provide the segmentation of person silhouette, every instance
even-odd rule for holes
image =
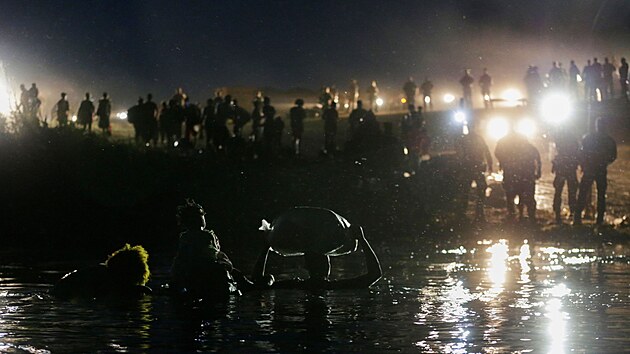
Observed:
[[[99,128],[101,128],[104,135],[111,136],[111,127],[110,122],[111,108],[111,104],[108,93],[104,92],[102,97],[99,101],[97,111],[96,109],[96,114],[99,118],[98,124]]]
[[[464,75],[460,78],[459,82],[462,87],[463,91],[463,97],[466,107],[473,108],[472,101],[472,84],[474,83],[474,79],[470,73],[470,69],[464,69]]]
[[[582,224],[582,213],[586,205],[587,195],[591,193],[591,187],[594,181],[597,187],[597,213],[596,224],[601,225],[604,221],[604,217],[606,206],[607,174],[607,166],[617,159],[617,147],[616,143],[608,133],[605,119],[599,118],[596,122],[596,132],[586,135],[582,141],[582,147],[579,154],[579,162],[582,169],[583,173],[579,186],[576,208],[573,221],[576,226]]]
[[[304,100],[300,98],[295,101],[295,106],[291,108],[289,113],[290,119],[290,125],[292,133],[293,139],[293,147],[295,155],[300,155],[300,145],[302,140],[302,136],[304,129],[304,125],[303,123],[306,118],[306,111],[303,106],[304,106]]]
[[[69,104],[67,100],[67,94],[64,92],[61,93],[61,98],[56,104],[56,109],[58,124],[59,127],[65,127],[68,123],[68,118],[70,109]]]
[[[91,101],[91,97],[89,91],[85,95],[85,99],[81,103],[79,109],[77,113],[77,117],[79,124],[83,125],[83,130],[86,131],[91,132],[91,128],[95,109],[93,102]]]

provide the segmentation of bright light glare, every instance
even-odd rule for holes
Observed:
[[[425,96],[424,98],[424,102],[428,104],[432,101],[431,100],[430,96]]]
[[[466,121],[466,117],[465,113],[461,111],[457,111],[454,116],[455,121],[459,123],[462,123]]]
[[[455,100],[455,96],[451,94],[445,94],[443,98],[445,103],[449,104],[453,102]]]
[[[11,111],[11,91],[9,87],[8,82],[5,71],[4,72],[4,67],[0,61],[0,114],[9,115]]]
[[[128,118],[127,112],[121,112],[116,114],[116,117],[122,120],[124,120]]]
[[[406,98],[401,98],[401,103],[404,104],[407,102]]]
[[[512,88],[511,89],[505,90],[502,95],[501,97],[506,101],[508,105],[514,106],[518,105],[518,101],[523,97],[520,91],[516,89]]]
[[[384,103],[383,99],[381,98],[377,98],[376,101],[377,106],[379,106],[379,107],[383,105]]]
[[[1,80],[0,82],[0,114],[7,115],[9,115],[11,110],[10,107],[10,97],[11,97],[7,88]]]
[[[509,248],[506,240],[502,239],[495,243],[486,249],[486,252],[491,254],[487,271],[488,277],[492,283],[493,287],[489,293],[496,295],[502,291],[505,279],[505,275],[507,271],[507,261],[509,257]]]
[[[509,125],[508,121],[504,118],[493,118],[488,121],[487,128],[487,134],[492,138],[496,140],[503,138],[507,134],[509,129]]]
[[[74,115],[71,117],[71,121],[74,122],[78,121],[77,120],[77,116],[75,115]]]
[[[529,139],[533,138],[535,136],[536,132],[536,123],[531,119],[530,119],[524,118],[526,119],[522,119],[517,123],[516,130],[516,131]]]
[[[571,113],[571,104],[570,100],[568,96],[560,93],[552,93],[544,98],[541,104],[541,112],[543,119],[549,123],[554,124],[560,124],[564,122],[568,118]]]
[[[487,94],[485,94],[483,98],[484,98],[484,101],[490,101],[490,96]]]
[[[576,76],[576,81],[579,83],[583,81],[582,76],[578,74]]]

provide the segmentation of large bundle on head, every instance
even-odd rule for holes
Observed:
[[[302,206],[293,208],[280,215],[270,224],[263,220],[261,230],[266,231],[267,240],[274,252],[286,256],[296,256],[308,253],[336,256],[345,254],[355,251],[357,247],[357,241],[352,232],[360,232],[358,227],[354,227],[343,217],[328,209]]]
[[[150,273],[148,263],[148,253],[141,245],[131,246],[129,244],[125,244],[125,246],[111,254],[105,263],[109,272],[120,284],[131,285],[144,285],[149,281]]]

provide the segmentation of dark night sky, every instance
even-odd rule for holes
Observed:
[[[410,74],[420,81],[426,74],[443,86],[454,85],[463,68],[469,67],[478,75],[482,67],[488,67],[497,81],[521,80],[527,64],[538,64],[545,73],[553,60],[562,60],[567,67],[569,59],[575,58],[580,67],[591,56],[628,56],[630,52],[630,1],[544,0],[334,1],[235,1],[5,1],[0,12],[0,60],[4,61],[14,84],[38,82],[42,92],[50,92],[55,98],[62,89],[75,96],[87,90],[97,94],[107,89],[118,101],[131,102],[139,95],[150,91],[160,99],[170,95],[176,86],[182,86],[198,100],[204,100],[218,86],[241,86],[290,88],[298,86],[316,89],[322,85],[335,83],[344,89],[353,77],[364,85],[371,79],[377,79],[383,87],[399,88]]]

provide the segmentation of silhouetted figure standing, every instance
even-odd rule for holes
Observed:
[[[492,80],[491,76],[487,73],[487,68],[484,68],[482,76],[479,79],[479,85],[481,89],[482,98],[484,103],[485,109],[492,108],[491,93]]]
[[[252,131],[250,136],[250,140],[254,141],[258,141],[262,139],[262,124],[263,116],[262,112],[263,102],[253,101],[253,109],[251,114],[252,122]]]
[[[528,100],[530,104],[536,105],[537,103],[543,88],[543,83],[537,68],[536,66],[529,66],[526,75],[524,79],[527,92],[528,96]]]
[[[414,104],[410,104],[408,107],[408,113],[403,116],[400,123],[400,131],[401,139],[405,144],[407,146],[409,132],[416,126],[416,121],[418,120],[418,116]]]
[[[272,155],[275,156],[281,152],[282,148],[282,138],[284,131],[285,125],[284,121],[281,116],[276,116],[273,121],[273,126],[274,132],[272,146]]]
[[[140,97],[137,104],[128,109],[127,115],[127,119],[129,123],[133,125],[134,129],[134,139],[137,144],[139,144],[142,138],[142,125],[143,115],[142,108],[144,104],[144,98]]]
[[[356,109],[351,112],[348,119],[349,127],[347,132],[348,136],[347,135],[347,140],[352,140],[354,134],[366,115],[368,110],[364,110],[362,100],[358,100]]]
[[[515,213],[514,201],[516,196],[519,196],[519,216],[523,218],[523,207],[527,206],[528,214],[530,221],[535,221],[536,202],[534,198],[535,192],[535,181],[541,177],[541,161],[539,152],[525,137],[512,130],[510,133],[498,141],[495,151],[495,155],[499,162],[500,167],[503,171],[503,185],[506,195],[508,219],[513,220]]]
[[[199,107],[196,103],[190,102],[190,98],[186,97],[185,101],[184,112],[185,136],[188,142],[194,145],[197,136],[197,132],[196,127],[202,122],[201,117],[201,111]]]
[[[304,129],[303,121],[306,119],[306,112],[304,108],[304,99],[297,99],[295,102],[295,106],[291,108],[289,113],[290,119],[290,123],[293,139],[293,148],[295,155],[301,155],[300,146]]]
[[[370,85],[366,91],[369,105],[369,110],[371,110],[374,112],[378,112],[378,106],[377,101],[379,93],[379,88],[378,90],[377,84],[375,80],[373,80]]]
[[[98,126],[101,128],[104,135],[111,136],[111,127],[110,123],[111,107],[111,103],[108,95],[105,91],[102,97],[99,101],[98,107],[96,113],[99,118]]]
[[[41,103],[41,101],[38,96],[39,94],[39,90],[36,85],[36,83],[32,83],[32,85],[28,92],[29,99],[29,103],[31,115],[33,117],[37,117]]]
[[[182,131],[182,124],[185,120],[183,107],[176,102],[176,101],[171,99],[169,102],[169,116],[168,114],[169,122],[168,126],[169,128],[169,137],[173,145],[181,139]]]
[[[234,114],[234,108],[232,104],[232,98],[230,95],[226,95],[222,103],[218,104],[214,130],[214,136],[213,140],[215,147],[218,151],[224,150],[227,148],[227,144],[230,137],[230,133],[227,127],[228,120],[233,120]]]
[[[617,69],[613,64],[609,62],[609,60],[606,56],[604,59],[604,63],[602,67],[602,71],[603,89],[602,95],[607,99],[613,99],[614,95],[613,74]]]
[[[576,198],[578,185],[577,174],[579,144],[577,138],[566,129],[559,129],[554,136],[556,155],[552,162],[552,171],[555,175],[553,183],[554,188],[553,211],[554,209],[556,223],[562,224],[561,214],[562,192],[566,182],[568,190],[568,203],[571,215],[575,212],[576,206]]]
[[[407,102],[407,104],[414,105],[415,105],[415,98],[417,89],[417,85],[415,83],[413,79],[414,78],[410,76],[407,82],[404,84],[403,89]]]
[[[350,84],[349,91],[349,96],[350,100],[349,105],[349,109],[350,111],[355,109],[359,98],[360,92],[359,86],[356,80],[352,79]]]
[[[578,76],[580,75],[580,71],[576,64],[574,60],[570,60],[569,77],[569,90],[571,95],[576,99],[577,99],[578,95]]]
[[[20,84],[20,92],[21,90],[20,97],[20,109],[22,113],[26,115],[26,114],[30,115],[30,100],[29,91],[26,89],[24,84]]]
[[[202,119],[204,128],[206,144],[206,148],[210,148],[213,145],[214,131],[216,124],[216,117],[215,104],[213,98],[208,98],[205,106],[202,112]]]
[[[425,79],[420,88],[422,92],[423,96],[423,105],[425,113],[428,109],[433,110],[433,104],[432,91],[434,87],[434,86],[431,80],[430,81],[428,77],[425,77]]]
[[[477,198],[475,212],[477,221],[485,221],[484,207],[486,196],[485,194],[487,187],[485,172],[492,173],[493,169],[493,160],[488,147],[482,136],[477,133],[476,125],[469,125],[470,129],[469,133],[460,137],[455,145],[456,155],[461,173],[460,188],[463,194],[461,199],[463,213],[467,209],[469,192],[472,182],[475,181]]]
[[[236,99],[233,100],[234,117],[233,134],[235,138],[242,139],[242,130],[245,125],[251,120],[251,115],[243,108],[239,105]]]
[[[78,120],[81,125],[83,125],[83,129],[85,132],[86,128],[88,132],[91,132],[91,127],[95,109],[94,105],[91,100],[89,92],[85,94],[85,99],[81,103],[77,115]]]
[[[169,137],[168,134],[170,129],[169,126],[170,121],[169,118],[169,114],[170,114],[168,105],[166,101],[162,101],[160,106],[161,106],[158,119],[159,139],[159,143],[170,145]]]
[[[421,149],[422,142],[420,141],[422,138],[420,132],[424,127],[424,121],[421,114],[422,107],[418,107],[417,111],[413,105],[409,105],[408,108],[409,112],[403,116],[400,123],[401,139],[404,145],[407,149],[407,153],[409,157],[410,167],[412,170],[416,170],[418,162],[422,154]]]
[[[581,167],[583,172],[582,180],[580,182],[576,209],[574,215],[574,224],[580,225],[582,221],[582,212],[586,205],[587,195],[591,193],[591,187],[594,181],[597,185],[597,213],[596,224],[603,224],[606,205],[607,173],[607,166],[617,159],[617,147],[615,142],[607,133],[607,129],[605,120],[601,118],[596,121],[596,132],[586,135],[583,140],[579,158]]]
[[[465,69],[462,78],[458,81],[462,87],[463,91],[463,97],[466,107],[471,108],[473,107],[472,102],[472,86],[474,82],[474,78],[470,74],[470,69]]]
[[[628,100],[629,96],[628,95],[628,71],[629,67],[626,58],[621,58],[621,64],[618,71],[620,76],[620,81],[621,95],[623,99]]]
[[[553,89],[564,89],[564,77],[561,69],[558,64],[559,63],[555,61],[553,62],[552,63],[552,67],[549,72],[548,74],[549,78],[549,87]]]
[[[333,97],[331,93],[331,88],[327,86],[326,87],[322,87],[321,94],[320,92],[319,102],[322,107],[322,111],[324,111],[328,108],[330,107],[330,103],[333,101]]]
[[[324,152],[327,154],[334,154],[337,148],[336,143],[336,137],[338,125],[338,121],[339,117],[336,108],[336,103],[333,102],[330,108],[323,112],[322,118],[324,121],[324,135],[325,139],[324,148]]]
[[[603,75],[603,69],[601,63],[599,63],[597,58],[595,57],[592,64],[591,69],[592,67],[593,83],[594,87],[593,88],[595,95],[596,100],[600,99],[604,97],[603,86],[604,86]],[[599,97],[597,97],[597,90],[599,90]]]
[[[595,91],[596,87],[595,82],[595,76],[593,71],[593,67],[590,58],[584,67],[582,71],[582,78],[584,82],[584,90],[585,100],[589,102],[595,100],[596,100],[596,95]]]
[[[274,140],[275,132],[274,121],[276,114],[276,110],[272,105],[269,97],[265,96],[263,100],[263,106],[262,110],[263,118],[263,142],[265,149],[265,151],[268,155],[272,153],[272,149]]]
[[[144,144],[150,144],[152,141],[155,146],[157,142],[158,130],[158,107],[156,103],[151,99],[153,98],[151,93],[148,93],[146,102],[142,105],[142,137]]]
[[[185,98],[186,100],[187,95],[184,93],[183,88],[179,87],[180,88],[177,88],[175,93],[171,99],[174,103],[180,107],[183,107],[185,103]]]
[[[66,98],[67,94],[64,92],[61,93],[61,98],[56,104],[57,119],[60,127],[65,127],[68,123],[68,118],[70,109],[69,104],[69,103]]]

